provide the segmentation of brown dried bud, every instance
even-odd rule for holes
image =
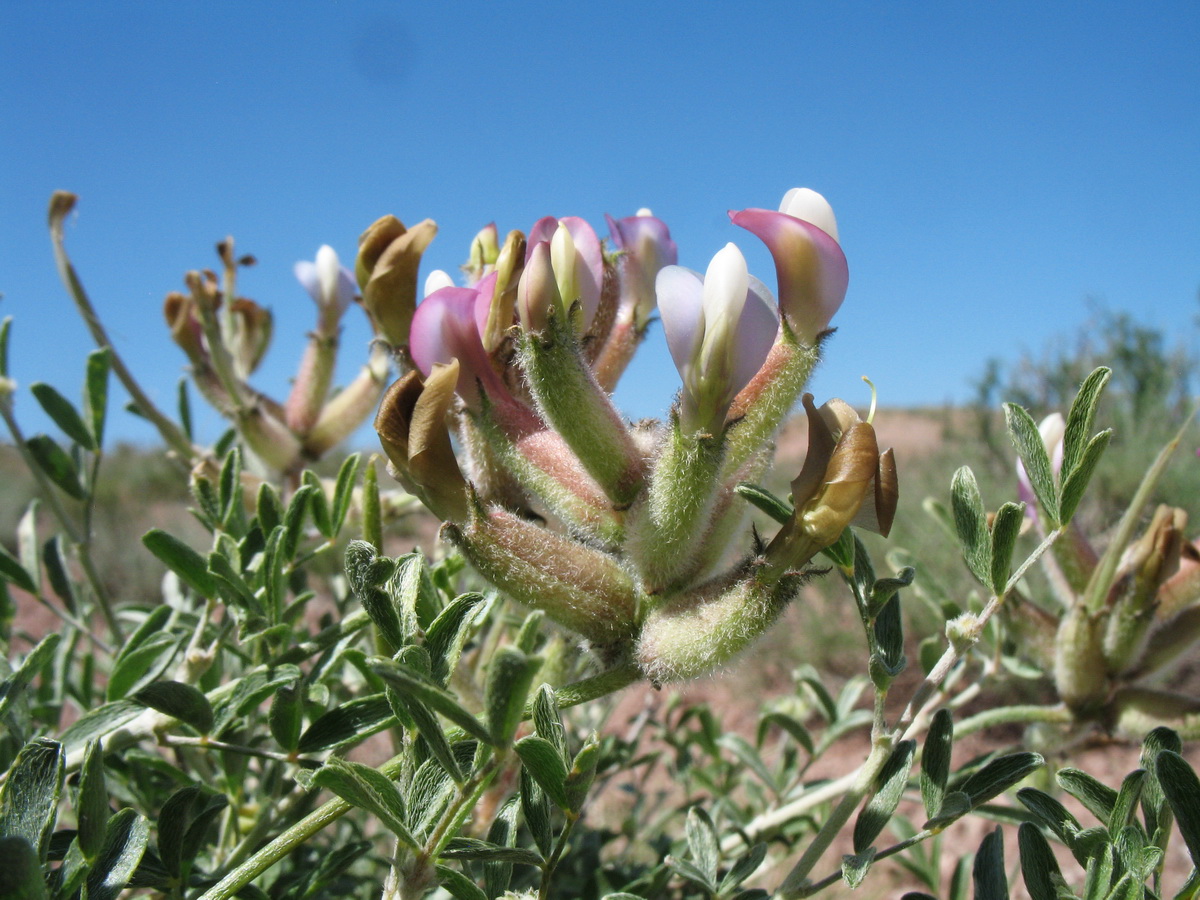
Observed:
[[[360,236],[359,251],[355,268],[364,303],[376,326],[387,341],[395,346],[406,346],[418,295],[418,271],[422,254],[437,233],[437,225],[428,218],[409,230],[395,217],[390,215],[377,220]]]
[[[389,471],[439,518],[451,521],[465,521],[469,513],[468,486],[456,459],[446,424],[446,416],[453,407],[459,367],[456,359],[448,365],[435,365],[427,380],[422,381],[420,373],[413,370],[393,384],[386,392],[375,421],[381,444],[391,463]]]

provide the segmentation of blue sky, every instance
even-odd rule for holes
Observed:
[[[410,223],[432,216],[441,226],[425,267],[455,269],[478,228],[494,219],[503,233],[547,215],[583,215],[596,225],[648,205],[671,226],[683,263],[699,269],[730,239],[742,246],[755,274],[774,284],[769,258],[752,236],[728,224],[726,209],[776,205],[786,189],[802,184],[823,192],[835,207],[852,280],[813,392],[865,402],[859,375],[870,375],[888,406],[962,401],[987,357],[1011,358],[1083,323],[1089,297],[1191,340],[1200,272],[1200,10],[1196,3],[807,3],[470,3],[348,2],[240,3],[0,2],[0,241],[0,315],[14,316],[11,372],[21,385],[18,413],[32,431],[45,426],[25,388],[42,379],[75,397],[89,340],[56,278],[44,225],[47,198],[58,187],[81,195],[67,244],[120,349],[150,392],[166,402],[182,370],[183,356],[167,338],[160,303],[188,269],[215,265],[214,243],[229,233],[261,262],[242,277],[242,290],[276,312],[276,342],[255,384],[282,396],[312,323],[313,305],[291,276],[292,264],[329,242],[349,261],[363,227],[388,212]],[[645,347],[617,396],[633,417],[662,414],[679,383],[660,340]],[[346,377],[357,369],[368,330],[355,320],[344,336]],[[153,434],[129,415],[116,418],[112,434],[149,442]]]

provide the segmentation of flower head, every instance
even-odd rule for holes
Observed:
[[[681,424],[687,431],[719,429],[734,397],[762,367],[779,329],[773,299],[764,284],[749,275],[744,257],[732,242],[715,255],[704,276],[678,265],[661,268],[656,280],[658,303],[668,346],[684,385]]]
[[[338,317],[343,313],[355,297],[356,291],[355,279],[350,270],[341,265],[337,253],[329,245],[322,245],[317,252],[315,261],[302,260],[295,263],[294,272],[297,279],[317,304],[322,311],[335,311]]]
[[[678,260],[677,248],[665,223],[652,215],[649,209],[642,209],[635,215],[616,220],[610,216],[606,216],[613,244],[622,254],[620,258],[622,302],[634,308],[635,325],[639,330],[645,328],[656,305],[655,282],[657,274],[663,267],[676,264]]]
[[[549,244],[551,265],[563,310],[568,312],[576,302],[580,304],[582,315],[577,331],[586,331],[599,308],[604,276],[603,254],[599,240],[591,226],[580,217],[567,217],[560,219],[545,217],[537,222],[531,230],[527,241],[526,266],[531,259],[536,245],[544,241]]]

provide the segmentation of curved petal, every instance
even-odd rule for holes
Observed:
[[[456,358],[460,363],[457,391],[468,403],[475,404],[479,398],[478,383],[482,383],[489,394],[503,389],[482,345],[475,312],[480,292],[470,288],[448,287],[434,292],[419,305],[413,317],[410,335],[410,351],[414,362],[424,375],[431,375],[434,364],[448,364]]]
[[[560,224],[566,227],[573,241],[577,258],[575,272],[584,313],[584,328],[588,327],[599,306],[604,274],[603,254],[599,239],[590,224],[580,217],[568,216],[559,220]]]
[[[428,274],[424,283],[423,297],[427,297],[442,288],[455,286],[453,279],[445,270],[435,269]]]
[[[695,350],[703,339],[703,281],[699,273],[681,266],[673,265],[661,269],[656,278],[656,291],[659,311],[669,350],[676,367],[686,382]]]
[[[848,284],[848,269],[844,253],[836,240],[816,225],[776,211],[761,209],[747,209],[730,213],[731,222],[756,234],[768,246],[775,263],[779,288],[779,304],[782,315],[800,339],[810,343],[824,330],[843,302]]]
[[[315,303],[321,304],[321,290],[315,264],[311,261],[302,260],[295,262],[293,270],[296,278],[312,298]]]
[[[785,195],[779,208],[780,212],[811,223],[818,226],[835,240],[839,239],[836,218],[831,206],[822,194],[807,188],[792,188]]]
[[[749,291],[738,322],[737,351],[730,382],[731,398],[741,391],[760,370],[773,346],[779,331],[779,318],[774,298],[763,282],[750,275]]]
[[[526,263],[532,254],[532,248],[538,243],[551,241],[559,223],[558,218],[551,216],[547,216],[538,220],[530,230],[527,237]]]

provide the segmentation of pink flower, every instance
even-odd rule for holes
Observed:
[[[485,277],[477,287],[443,287],[434,291],[419,304],[413,317],[410,336],[410,352],[417,367],[427,377],[432,373],[434,364],[448,364],[456,358],[460,366],[456,392],[471,406],[478,407],[480,387],[490,396],[505,396],[509,393],[495,370],[482,342],[481,335],[485,329],[496,276],[492,274]]]
[[[778,282],[780,311],[788,325],[800,340],[811,345],[828,326],[844,299],[848,283],[848,270],[845,256],[838,242],[836,222],[831,208],[821,195],[807,189],[792,189],[784,198],[780,211],[753,209],[730,212],[731,222],[756,234],[768,246],[775,263]]]
[[[651,214],[648,209],[638,210],[637,215],[615,220],[610,216],[606,217],[614,246],[623,252],[620,259],[622,302],[635,309],[635,324],[638,329],[644,328],[655,307],[655,280],[659,270],[668,265],[675,265],[678,260],[677,248],[665,223]]]

